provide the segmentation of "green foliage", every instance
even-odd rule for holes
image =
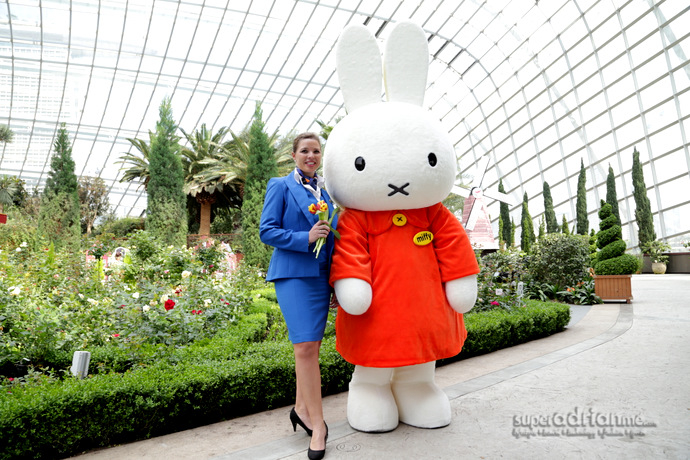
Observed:
[[[577,193],[576,210],[577,234],[583,235],[587,235],[589,231],[589,224],[587,212],[586,191],[586,173],[583,160],[581,158],[581,167],[578,179]]]
[[[533,280],[558,286],[564,289],[569,286],[573,286],[582,281],[588,276],[590,253],[588,238],[576,235],[554,233],[547,235],[535,245],[529,264],[529,272]]]
[[[549,184],[544,180],[543,187],[543,192],[545,212],[544,213],[546,221],[546,233],[558,233],[560,230],[554,209],[553,205],[553,201]]]
[[[51,167],[46,180],[44,191],[44,195],[56,195],[63,192],[69,194],[76,194],[78,191],[78,184],[77,177],[75,173],[75,164],[72,158],[72,148],[66,128],[64,123],[62,123],[54,144],[54,153],[51,157]]]
[[[41,204],[38,224],[38,228],[41,238],[51,241],[59,248],[67,248],[73,251],[77,251],[79,247],[81,231],[79,212],[79,204],[77,195],[64,192],[54,195],[44,195],[41,200]]]
[[[23,206],[28,196],[26,189],[26,185],[25,181],[15,176],[2,175],[0,178],[0,213],[5,213],[5,208],[13,206],[19,207]]]
[[[502,232],[500,237],[505,243],[507,248],[511,247],[514,242],[514,236],[513,232],[514,226],[512,223],[509,213],[509,207],[507,203],[500,202],[499,209],[500,207],[500,215],[502,223]],[[498,190],[502,193],[506,193],[501,179],[499,182]]]
[[[659,240],[653,240],[641,246],[643,253],[648,255],[653,262],[664,263],[664,264],[668,263],[669,257],[670,256],[663,254],[671,250],[671,246],[667,243],[663,241]]]
[[[80,205],[81,217],[81,228],[83,233],[90,235],[96,219],[106,214],[110,206],[108,196],[108,192],[105,186],[105,182],[99,177],[82,176],[79,180],[78,187],[78,193]]]
[[[3,143],[11,143],[13,140],[14,136],[14,132],[6,125],[0,125],[0,142]]]
[[[149,349],[146,365],[136,366],[121,348],[95,348],[92,355],[92,364],[105,370],[82,380],[67,376],[60,378],[54,373],[33,373],[11,382],[5,380],[0,395],[0,442],[4,447],[3,458],[51,458],[71,456],[89,449],[165,434],[289,404],[293,399],[295,379],[292,345],[284,338],[275,341],[267,339],[266,331],[272,321],[280,321],[279,310],[267,290],[254,295],[250,311],[231,327],[212,338],[199,340],[188,347],[173,349],[162,360]],[[440,361],[440,365],[514,345],[562,331],[571,318],[568,306],[529,301],[526,306],[509,311],[497,310],[464,315],[468,336],[461,353],[453,358]],[[334,337],[325,337],[321,348],[320,359],[323,393],[330,394],[346,391],[353,369],[336,351]],[[129,369],[123,373],[114,372],[114,368]]]
[[[596,254],[594,268],[597,275],[614,275],[631,274],[637,272],[640,267],[640,260],[636,257],[630,254],[624,254],[626,244],[622,239],[622,231],[617,219],[613,214],[611,205],[602,200],[601,207],[598,214],[600,219],[600,230],[597,234],[597,245],[601,250]]]
[[[633,154],[632,176],[633,180],[633,197],[636,204],[635,216],[638,226],[638,242],[640,246],[650,242],[656,240],[656,234],[654,228],[650,202],[647,194],[647,190],[644,179],[642,166],[640,160],[639,153],[635,147]]]
[[[525,306],[508,311],[499,309],[465,314],[464,319],[468,334],[462,352],[455,357],[439,361],[439,366],[459,360],[491,352],[500,349],[550,335],[563,330],[570,321],[570,310],[569,306],[561,304],[546,303],[534,300],[528,300]]]
[[[613,170],[609,164],[606,186],[606,202],[612,206],[612,212],[620,225],[622,223],[619,210],[618,201],[615,182],[615,178]]]
[[[534,226],[528,207],[528,197],[526,191],[523,197],[521,221],[521,247],[522,251],[529,253],[532,245],[536,239],[534,232]]]
[[[242,206],[242,247],[246,263],[260,268],[266,272],[272,252],[270,247],[261,242],[259,234],[260,220],[266,187],[269,179],[277,175],[277,165],[273,148],[265,131],[262,116],[261,105],[257,103],[254,115],[254,119],[250,129],[250,154],[247,174],[244,200]]]
[[[186,243],[187,226],[186,205],[186,196],[183,191],[184,181],[184,174],[179,154],[178,138],[175,133],[177,128],[173,119],[170,98],[165,98],[159,108],[160,118],[157,124],[155,137],[153,137],[149,154],[149,171],[150,177],[147,187],[147,212],[146,229],[150,231],[165,244],[178,246]]]
[[[524,259],[518,250],[510,249],[486,254],[479,260],[480,266],[480,272],[478,276],[478,294],[476,303],[472,311],[484,311],[498,308],[509,310],[524,306],[524,301],[517,295],[517,283],[521,281],[526,273]]]
[[[569,227],[568,228],[568,223],[565,215],[563,215],[562,218],[561,232],[564,234],[569,234],[571,233]]]
[[[640,269],[640,259],[631,254],[624,254],[618,257],[606,260],[598,261],[595,266],[596,275],[611,275],[630,274],[638,272]]]
[[[53,242],[58,247],[67,247],[74,251],[78,250],[81,231],[80,226],[80,210],[77,177],[75,173],[75,164],[72,158],[72,149],[64,122],[59,130],[57,138],[54,144],[54,154],[51,158],[51,168],[48,175],[42,197],[39,218],[39,233],[45,238]]]
[[[132,233],[138,230],[144,230],[145,226],[145,222],[144,218],[136,217],[123,217],[121,218],[116,218],[108,220],[97,226],[94,232],[96,234],[111,234],[116,238],[123,238],[127,237]]]

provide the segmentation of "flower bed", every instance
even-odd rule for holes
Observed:
[[[123,373],[102,373],[83,380],[71,378],[46,382],[29,382],[23,385],[5,385],[0,400],[0,458],[53,458],[73,455],[88,449],[147,438],[289,404],[294,398],[294,363],[291,344],[286,339],[274,295],[270,290],[255,298],[247,313],[232,328],[214,337],[176,350],[165,359],[154,360],[145,365],[134,367]],[[466,315],[468,337],[463,352],[442,364],[507,347],[563,330],[570,318],[568,305],[528,301],[526,307],[507,311],[486,311]],[[322,381],[325,395],[346,391],[353,367],[344,361],[335,350],[332,320],[321,352]],[[111,362],[106,365],[112,369],[117,366]]]

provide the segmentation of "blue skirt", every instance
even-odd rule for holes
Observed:
[[[331,290],[328,280],[328,270],[321,270],[319,277],[295,278],[289,278],[279,279],[274,281],[277,298],[288,329],[289,339],[293,344],[302,342],[319,341],[323,339],[328,313]]]

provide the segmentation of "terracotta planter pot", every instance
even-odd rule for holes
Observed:
[[[665,274],[667,267],[665,263],[657,262],[653,262],[652,265],[652,270],[654,274]]]
[[[631,275],[595,275],[594,279],[595,283],[595,294],[600,297],[603,301],[613,301],[631,303],[633,298],[631,288]]]

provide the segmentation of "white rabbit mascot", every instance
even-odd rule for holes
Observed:
[[[324,173],[332,198],[344,208],[337,226],[342,238],[337,241],[331,269],[331,280],[340,306],[336,322],[337,350],[356,367],[349,386],[347,416],[351,427],[364,432],[382,432],[394,430],[400,421],[416,427],[435,428],[448,425],[452,419],[448,397],[434,382],[435,360],[458,355],[467,335],[462,315],[473,307],[477,294],[476,274],[480,271],[470,242],[458,219],[441,204],[452,188],[456,175],[456,159],[453,146],[440,123],[422,107],[426,85],[429,55],[426,36],[420,27],[410,22],[397,24],[386,42],[383,67],[377,41],[364,26],[349,26],[339,37],[336,54],[338,75],[348,114],[334,128],[328,139],[324,161]],[[381,101],[381,80],[385,82],[387,102]]]

